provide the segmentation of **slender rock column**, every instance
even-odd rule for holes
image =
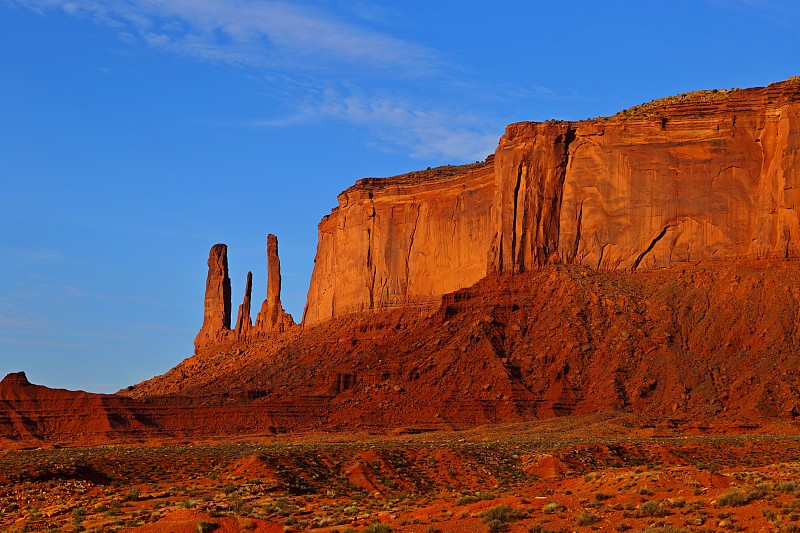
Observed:
[[[235,330],[240,334],[244,333],[253,327],[250,314],[251,310],[252,278],[252,272],[248,272],[243,302],[239,307],[238,315]]]
[[[215,244],[210,251],[208,261],[208,269],[204,305],[204,319],[203,324],[195,340],[195,347],[198,348],[220,339],[226,331],[230,331],[231,319],[231,286],[228,273],[227,246],[223,244]]]
[[[267,290],[267,298],[263,303],[256,321],[256,329],[262,332],[283,331],[286,326],[290,326],[294,324],[292,317],[283,310],[281,299],[281,282],[280,261],[278,253],[278,241],[275,235],[269,234],[267,238],[267,269],[268,273]]]
[[[268,318],[270,325],[274,327],[279,322],[279,315],[282,311],[281,296],[281,282],[280,261],[278,253],[278,243],[277,238],[274,234],[269,234],[267,240],[267,258],[268,268],[267,301]]]

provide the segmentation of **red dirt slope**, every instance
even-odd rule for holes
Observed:
[[[677,423],[747,425],[763,417],[794,418],[800,411],[797,320],[800,315],[800,265],[793,262],[694,265],[646,272],[607,272],[577,267],[550,266],[534,272],[486,278],[474,286],[445,297],[439,306],[350,315],[313,328],[283,341],[221,345],[184,361],[166,374],[130,388],[122,393],[139,398],[171,394],[194,396],[214,390],[261,396],[252,403],[274,412],[279,405],[290,424],[276,429],[430,426],[457,426],[603,411],[622,410]]]

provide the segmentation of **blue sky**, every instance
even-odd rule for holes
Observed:
[[[440,164],[472,162],[491,154],[506,124],[519,120],[578,119],[609,114],[663,96],[699,89],[758,86],[799,74],[800,10],[794,2],[765,0],[575,1],[425,1],[87,0],[0,0],[0,223],[0,374],[25,369],[32,381],[54,387],[110,392],[163,372],[191,354],[193,337],[200,325],[208,248],[216,242],[228,243],[235,309],[241,299],[246,272],[254,271],[254,292],[262,299],[266,286],[265,239],[269,232],[279,235],[285,307],[300,319],[315,254],[317,222],[336,205],[336,195],[360,177],[389,175]]]

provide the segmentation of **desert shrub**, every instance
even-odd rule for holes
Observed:
[[[507,504],[501,504],[486,511],[483,515],[483,521],[488,526],[490,533],[497,533],[509,530],[508,523],[513,522],[526,517],[527,513],[521,509],[513,507]]]
[[[657,517],[661,517],[669,515],[670,511],[666,508],[661,506],[660,502],[648,500],[642,503],[639,509],[639,515],[642,516]]]
[[[502,533],[507,531],[511,528],[508,523],[497,520],[491,520],[486,522],[486,524],[490,533]]]
[[[665,502],[661,503],[664,504],[669,507],[675,509],[679,508],[683,508],[685,507],[687,502],[684,499],[678,498],[674,499],[670,499]]]
[[[503,522],[513,522],[526,517],[527,513],[521,509],[513,507],[507,504],[501,504],[486,511],[483,515],[483,520],[486,522],[493,520],[497,520]]]
[[[539,524],[534,524],[536,525],[531,525],[528,529],[528,533],[569,533],[569,530],[561,528],[557,530],[555,529],[548,528]]]
[[[717,498],[717,506],[741,506],[746,505],[755,500],[762,498],[764,494],[763,490],[754,488],[747,491],[740,489],[732,489]]]
[[[374,522],[362,530],[362,533],[392,533],[392,528],[386,524],[379,522]]]
[[[209,533],[214,531],[219,528],[219,524],[212,522],[204,521],[200,521],[197,525],[197,529],[198,533]]]
[[[582,512],[576,516],[575,521],[578,526],[589,526],[597,523],[600,519],[599,517],[590,513],[586,512]]]
[[[662,526],[658,526],[650,527],[644,529],[639,533],[688,533],[688,531],[684,529],[677,528],[670,525],[666,525]]]
[[[799,485],[794,481],[780,481],[773,484],[773,489],[779,492],[786,493],[790,493],[796,491]]]
[[[460,497],[456,500],[455,505],[459,506],[471,504],[480,501],[479,497],[472,495],[465,495]]]
[[[548,514],[553,514],[565,510],[565,506],[558,502],[548,502],[542,509],[543,513]]]
[[[138,501],[140,495],[140,491],[139,487],[131,487],[128,493],[125,497],[126,500],[131,501]]]

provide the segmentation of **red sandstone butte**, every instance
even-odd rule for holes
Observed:
[[[485,163],[459,167],[443,167],[387,179],[362,179],[338,196],[339,205],[320,222],[316,258],[303,319],[304,325],[315,325],[336,316],[363,310],[391,308],[411,303],[436,301],[444,294],[471,285],[485,276],[487,251],[492,231],[491,213],[495,178],[490,157]]]
[[[355,311],[386,308],[432,300],[472,284],[489,273],[516,273],[551,263],[579,264],[600,270],[656,268],[691,261],[791,258],[800,257],[800,227],[796,205],[800,199],[800,77],[763,88],[725,91],[704,91],[655,101],[608,118],[571,122],[518,123],[509,125],[494,155],[485,164],[415,173],[387,179],[362,179],[339,196],[339,205],[320,222],[318,247],[303,323],[310,326]]]
[[[268,343],[256,343],[253,337],[220,334],[175,370],[132,389],[131,395],[196,394],[211,387],[263,390],[266,405],[280,398],[302,420],[335,426],[352,421],[381,427],[418,423],[467,424],[619,409],[696,419],[774,416],[793,419],[800,411],[796,349],[800,267],[800,233],[796,203],[800,198],[800,77],[763,88],[699,92],[655,101],[607,118],[573,122],[520,123],[509,125],[494,154],[484,162],[460,167],[442,167],[384,179],[362,179],[338,196],[338,206],[319,224],[319,242],[302,325],[281,336],[275,320],[280,283],[276,240],[268,239],[268,295],[254,329],[272,332]],[[218,286],[219,273],[209,270],[209,287]]]
[[[458,167],[446,166],[384,179],[364,178],[338,196],[338,206],[319,223],[319,242],[302,325],[283,311],[277,238],[267,236],[267,297],[251,324],[251,276],[233,329],[226,245],[214,245],[209,255],[203,325],[195,341],[195,354],[164,374],[119,392],[115,412],[94,425],[103,438],[139,429],[160,435],[193,436],[331,429],[448,428],[576,414],[626,412],[646,425],[731,431],[800,418],[800,261],[800,77],[762,88],[698,92],[653,101],[610,117],[579,121],[521,122],[508,126],[494,154],[482,162]],[[0,423],[32,438],[55,439],[64,420],[63,392],[46,393],[12,375],[0,388]],[[77,395],[68,408],[77,413],[112,400]]]

